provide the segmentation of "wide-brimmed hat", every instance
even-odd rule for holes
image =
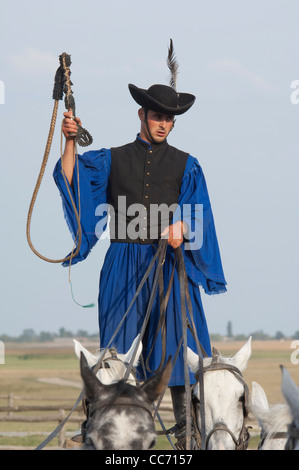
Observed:
[[[129,84],[129,89],[132,96],[139,105],[147,109],[167,114],[175,115],[179,115],[184,113],[192,106],[196,99],[194,95],[186,93],[178,93],[176,85],[179,66],[176,59],[172,39],[170,39],[170,45],[168,49],[167,64],[170,71],[170,86],[158,84],[153,85],[147,89],[139,88],[133,84]]]
[[[175,115],[179,115],[184,113],[192,106],[196,99],[194,95],[186,93],[178,93],[173,87],[165,85],[159,84],[152,85],[148,90],[140,88],[132,84],[129,84],[129,90],[134,100],[141,106],[147,109],[167,114]]]

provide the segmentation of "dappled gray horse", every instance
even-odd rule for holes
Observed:
[[[83,381],[85,394],[88,404],[85,440],[84,450],[146,450],[152,448],[156,441],[156,432],[152,412],[152,404],[165,390],[169,381],[172,369],[171,360],[169,359],[164,369],[147,380],[140,386],[134,386],[122,380],[108,385],[102,384],[90,368],[83,353],[81,353],[80,364],[81,374]]]

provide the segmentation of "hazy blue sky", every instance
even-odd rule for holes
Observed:
[[[59,55],[65,51],[72,56],[72,79],[78,114],[94,138],[93,148],[116,146],[133,140],[139,129],[137,106],[128,92],[128,82],[146,88],[152,83],[168,83],[168,70],[165,63],[169,38],[173,39],[180,67],[178,90],[197,95],[196,103],[186,115],[178,118],[168,142],[198,158],[207,179],[228,287],[228,293],[211,298],[203,294],[203,301],[210,331],[225,333],[227,322],[232,321],[234,333],[250,333],[261,329],[271,334],[279,330],[288,335],[299,329],[298,183],[299,167],[299,106],[291,102],[291,83],[299,78],[299,4],[297,0],[243,0],[131,1],[21,1],[11,0],[1,4],[0,24],[1,52],[0,80],[5,85],[5,104],[0,104],[1,200],[1,311],[0,332],[18,336],[24,329],[56,331],[62,326],[73,331],[84,329],[97,332],[97,310],[78,307],[71,299],[67,270],[59,265],[46,263],[35,256],[28,247],[25,233],[28,208],[44,152],[53,105],[52,88]],[[61,103],[48,165],[32,221],[32,240],[38,250],[49,258],[61,258],[71,251],[72,241],[64,220],[59,194],[52,178],[53,168],[60,155],[60,127],[64,107]],[[108,244],[99,242],[86,262],[73,266],[71,274],[75,296],[80,303],[97,302],[99,274]]]

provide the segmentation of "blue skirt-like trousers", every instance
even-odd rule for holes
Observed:
[[[144,245],[136,243],[123,243],[113,242],[107,251],[100,277],[99,304],[99,323],[101,348],[105,348],[116,330],[129,306],[146,271],[157,249],[157,245]],[[155,271],[155,266],[151,272],[125,320],[119,332],[111,345],[115,347],[119,353],[126,353],[131,346],[133,341],[140,332],[143,324],[152,288]],[[173,359],[183,333],[182,327],[180,289],[178,274],[176,267],[165,317],[166,325],[166,361],[171,355]],[[159,288],[157,290],[143,342],[143,357],[145,362],[152,348],[149,360],[149,369],[154,372],[160,364],[162,351],[161,336],[160,332],[153,346],[153,342],[159,321],[160,308],[159,295]],[[211,356],[211,351],[209,335],[200,295],[199,287],[189,281],[189,291],[192,304],[196,333],[201,344],[207,354]],[[184,385],[184,370],[183,345],[174,366],[169,386]],[[163,271],[164,289],[165,293],[169,283],[174,261],[174,253],[172,248],[168,245]],[[187,330],[188,346],[197,353],[196,344],[190,331]],[[144,378],[142,367],[138,367],[139,380],[150,377],[151,372],[147,371]],[[190,382],[194,384],[194,376],[190,372]]]

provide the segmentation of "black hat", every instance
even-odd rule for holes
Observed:
[[[177,93],[176,89],[176,85],[178,69],[178,64],[175,57],[174,52],[172,39],[171,39],[168,51],[167,64],[171,72],[170,81],[170,86],[158,84],[153,85],[147,90],[138,87],[132,84],[129,84],[129,89],[132,96],[138,104],[147,109],[167,114],[178,115],[185,113],[193,104],[196,99],[194,95],[186,93]]]
[[[129,84],[129,89],[132,96],[139,105],[147,109],[167,114],[178,115],[185,113],[193,104],[196,99],[194,95],[185,93],[177,93],[174,88],[165,85],[157,84],[153,85],[147,90],[139,88],[133,84]]]

